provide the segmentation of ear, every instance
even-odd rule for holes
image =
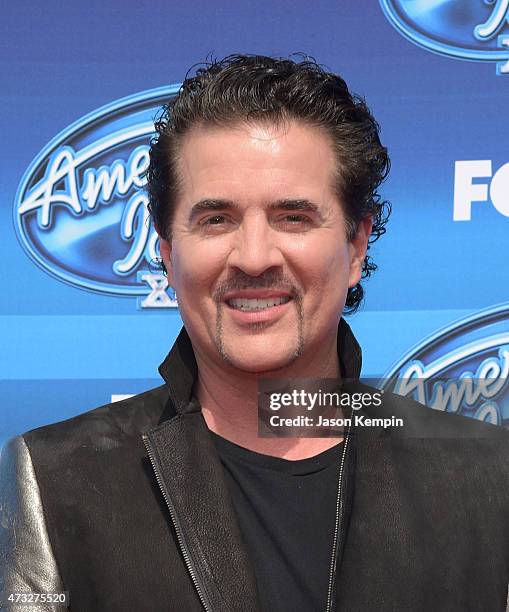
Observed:
[[[159,238],[160,254],[166,268],[168,284],[170,287],[174,287],[174,278],[172,260],[172,250],[171,241],[168,240],[162,237],[158,230],[156,228]]]
[[[355,286],[360,281],[362,270],[362,266],[367,252],[368,240],[372,230],[373,220],[371,216],[367,216],[360,221],[355,235],[349,244],[350,262],[349,285],[350,288]]]

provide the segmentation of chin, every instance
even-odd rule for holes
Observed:
[[[237,369],[248,373],[259,374],[279,371],[289,366],[294,362],[297,357],[294,355],[289,358],[278,360],[271,359],[270,361],[264,360],[258,360],[258,361],[251,359],[247,360],[231,358],[228,359],[228,363]]]
[[[300,353],[297,346],[293,347],[288,347],[284,350],[276,351],[273,344],[267,347],[261,346],[250,346],[251,343],[245,343],[243,347],[237,346],[224,346],[220,347],[220,354],[227,363],[237,369],[251,373],[260,373],[278,370],[290,366],[298,357]]]

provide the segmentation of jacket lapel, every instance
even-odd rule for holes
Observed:
[[[167,384],[170,396],[158,426],[147,433],[145,443],[150,451],[151,459],[159,484],[168,506],[186,564],[205,608],[213,611],[258,612],[259,607],[255,576],[240,531],[220,460],[201,412],[201,407],[193,396],[193,386],[198,373],[192,345],[186,331],[183,327],[177,340],[159,370]]]
[[[245,611],[254,612],[259,609],[255,578],[240,531],[217,453],[202,414],[198,411],[179,415],[150,431],[147,436],[151,450],[151,457],[163,495],[167,501],[186,563],[205,608],[214,611]]]

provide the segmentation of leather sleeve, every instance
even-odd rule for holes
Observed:
[[[22,435],[7,441],[0,453],[0,597],[6,598],[10,592],[18,593],[23,592],[46,593],[60,592],[64,590],[62,582],[47,532],[40,493],[29,450]],[[3,600],[0,604],[0,609],[9,612],[62,612],[66,606],[51,604],[15,604]]]

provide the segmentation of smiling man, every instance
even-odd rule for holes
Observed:
[[[234,612],[428,611],[505,610],[509,570],[507,431],[475,421],[432,411],[412,401],[386,393],[384,397],[359,382],[362,352],[341,314],[357,309],[364,295],[360,282],[376,268],[367,255],[369,245],[384,232],[389,210],[377,191],[390,166],[376,123],[364,102],[350,93],[344,81],[310,61],[297,62],[260,56],[232,56],[197,70],[157,119],[147,175],[151,217],[160,236],[161,264],[177,294],[184,327],[160,370],[166,384],[143,394],[19,436],[4,447],[0,470],[0,589],[6,609],[18,610],[9,594],[69,592],[72,611],[156,610]],[[314,435],[262,435],[258,400],[261,380],[277,385],[303,379],[329,382],[342,398],[355,398],[356,428],[348,422],[352,412],[345,408]],[[277,411],[289,396],[314,407],[323,390],[285,393],[278,389]],[[29,609],[58,610],[48,598],[42,607]],[[339,430],[326,425],[337,421],[346,422]],[[305,418],[313,422],[309,406]]]
[[[301,459],[336,444],[338,440],[303,438],[288,445],[288,441],[257,438],[257,394],[259,377],[298,378],[337,378],[340,374],[337,347],[337,329],[349,289],[359,282],[372,224],[371,215],[362,218],[350,239],[341,201],[335,184],[336,162],[330,135],[324,130],[282,115],[277,121],[257,118],[226,127],[218,125],[194,126],[182,140],[177,166],[180,183],[171,219],[161,230],[161,252],[170,283],[177,291],[184,325],[192,341],[198,367],[196,391],[209,429],[244,447],[291,459]]]

